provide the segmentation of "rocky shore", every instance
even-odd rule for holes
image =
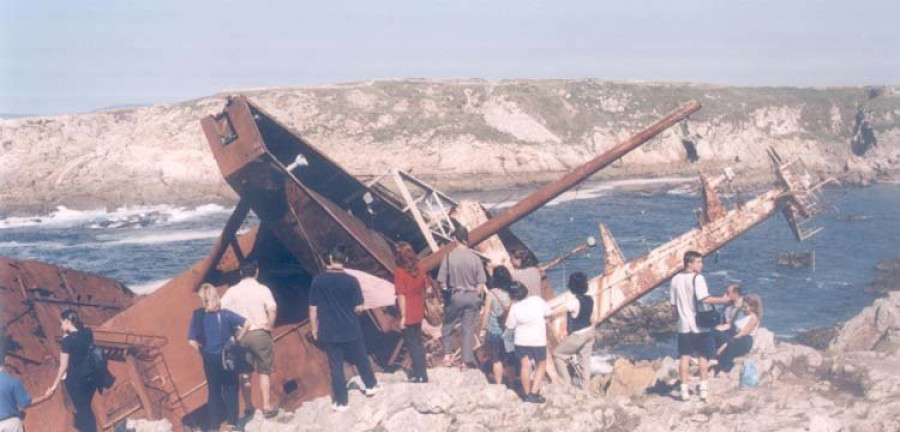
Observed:
[[[733,165],[742,183],[763,185],[772,181],[766,150],[770,145],[789,157],[800,157],[819,176],[837,176],[856,185],[896,176],[900,162],[900,90],[892,87],[854,88],[746,88],[674,83],[630,83],[589,80],[515,80],[496,82],[476,80],[419,80],[379,81],[319,87],[254,90],[243,93],[347,168],[352,173],[363,177],[379,175],[396,166],[448,190],[503,188],[545,182],[595,156],[688,100],[696,99],[705,107],[683,124],[675,126],[597,175],[598,179],[696,175],[701,170],[712,172]],[[45,214],[60,205],[81,210],[144,204],[190,205],[234,202],[235,196],[222,179],[200,128],[199,119],[222,110],[226,95],[217,95],[185,102],[91,113],[0,120],[0,214]]]
[[[333,412],[327,396],[306,403],[294,412],[281,412],[276,418],[267,420],[258,415],[245,425],[247,431],[464,431],[735,431],[896,432],[900,427],[900,319],[900,292],[892,292],[841,326],[836,337],[825,350],[774,340],[773,333],[760,328],[753,352],[741,360],[732,372],[710,378],[710,401],[704,403],[695,398],[688,402],[677,401],[672,394],[677,365],[674,358],[635,363],[623,358],[616,361],[612,373],[595,377],[588,389],[580,390],[549,383],[542,390],[548,401],[544,404],[523,403],[515,393],[504,386],[489,384],[481,372],[441,368],[431,369],[429,384],[407,384],[404,372],[378,375],[384,389],[370,399],[352,391],[349,411]],[[752,388],[740,388],[741,367],[751,361],[759,371],[759,385]],[[131,422],[129,428],[138,431],[167,431],[168,422]]]

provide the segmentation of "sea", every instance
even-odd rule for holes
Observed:
[[[820,233],[802,243],[797,242],[780,214],[775,215],[705,259],[704,273],[713,294],[720,293],[730,283],[740,283],[746,292],[758,293],[764,301],[763,325],[773,331],[779,339],[789,339],[804,330],[838,325],[872,303],[875,297],[864,289],[874,276],[876,262],[900,255],[900,184],[883,184],[862,188],[835,188],[824,191],[824,200],[829,208],[803,228],[823,227]],[[233,209],[212,204],[193,207],[159,205],[78,211],[61,207],[46,215],[0,218],[0,256],[38,260],[115,278],[140,295],[151,292],[207,255]],[[588,241],[589,236],[599,240],[598,223],[607,225],[627,260],[635,258],[697,226],[695,211],[702,205],[693,179],[665,179],[588,183],[565,194],[513,225],[513,231],[532,248],[542,262],[549,260]],[[580,270],[591,276],[603,272],[603,247],[599,245],[547,272],[555,290],[564,291],[567,276]],[[674,341],[664,337],[652,343],[597,348],[597,361],[602,363],[614,357],[652,358],[675,353]],[[511,189],[498,191],[466,193],[462,197],[479,199],[497,213],[528,194],[529,189]],[[777,264],[777,255],[788,252],[814,252],[813,267],[795,268]],[[667,300],[668,284],[663,284],[640,301],[655,302]],[[738,194],[724,195],[725,204],[738,200]],[[242,229],[248,229],[254,222],[251,217]]]

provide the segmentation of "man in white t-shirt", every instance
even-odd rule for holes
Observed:
[[[510,289],[510,296],[515,303],[510,308],[505,325],[507,329],[515,330],[514,338],[515,352],[521,363],[520,376],[522,384],[524,401],[534,403],[542,403],[546,401],[539,393],[546,369],[547,350],[546,325],[546,317],[551,316],[551,310],[545,301],[539,296],[529,296],[527,287],[516,281]],[[531,381],[531,360],[535,362],[534,381]]]
[[[694,251],[687,251],[684,256],[684,271],[676,275],[672,278],[670,290],[670,302],[677,309],[678,319],[676,327],[679,361],[680,393],[681,399],[685,401],[689,400],[688,380],[689,376],[689,364],[691,356],[697,356],[699,360],[700,375],[699,394],[701,400],[706,401],[708,397],[707,377],[708,373],[708,359],[715,357],[715,343],[711,329],[698,326],[696,319],[698,302],[704,307],[708,305],[729,303],[730,299],[724,296],[720,297],[713,297],[709,295],[705,279],[701,274],[703,264],[702,255]]]
[[[241,263],[240,270],[242,281],[228,289],[222,299],[222,307],[238,314],[246,319],[248,330],[238,343],[246,353],[246,366],[240,369],[241,389],[245,403],[247,414],[251,414],[253,410],[251,391],[250,373],[254,370],[259,374],[259,382],[263,405],[263,413],[268,419],[278,413],[272,406],[270,392],[270,376],[274,368],[274,342],[271,335],[277,313],[277,306],[270,289],[257,281],[258,271],[257,264],[253,261]]]

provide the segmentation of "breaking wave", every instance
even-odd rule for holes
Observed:
[[[694,181],[696,179],[689,177],[664,177],[659,178],[615,180],[591,183],[575,189],[565,192],[550,202],[547,206],[555,206],[569,202],[596,198],[604,196],[612,191],[633,187],[650,186],[671,185],[675,186]],[[509,207],[517,203],[519,199],[524,198],[529,193],[523,192],[517,200],[509,199],[498,202],[483,202],[485,208],[494,209]],[[690,185],[685,185],[676,187],[690,189]]]
[[[111,236],[98,236],[101,245],[106,246],[135,245],[151,245],[184,242],[197,240],[216,239],[220,234],[221,230],[202,230],[198,231],[168,232],[136,235],[123,238],[119,238]]]
[[[213,215],[230,213],[233,209],[214,204],[208,204],[192,208],[166,205],[140,206],[130,206],[122,207],[112,211],[99,209],[95,210],[73,210],[61,205],[54,211],[46,215],[18,217],[11,217],[0,220],[0,229],[44,226],[53,228],[84,227],[97,229],[112,228],[139,228],[154,225],[160,225],[183,222]]]
[[[170,281],[172,279],[161,279],[159,280],[154,280],[138,284],[129,285],[128,288],[133,292],[137,294],[149,294],[155,291]]]

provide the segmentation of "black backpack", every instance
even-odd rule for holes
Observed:
[[[102,394],[102,390],[111,388],[115,382],[115,378],[110,372],[108,368],[108,361],[102,349],[91,342],[88,351],[86,361],[89,379],[92,380],[98,390]]]

